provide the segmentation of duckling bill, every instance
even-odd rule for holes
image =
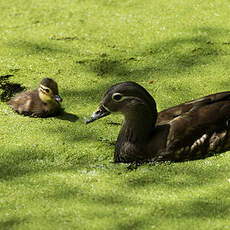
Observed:
[[[91,118],[86,121],[87,124],[94,121],[111,114],[119,112],[124,116],[124,121],[121,128],[115,145],[114,162],[136,162],[159,161],[179,161],[199,159],[230,150],[230,91],[223,92],[210,95],[175,106],[157,113],[156,104],[152,96],[142,87],[134,82],[122,82],[111,87],[105,94],[97,111],[92,114]]]
[[[18,113],[23,115],[37,117],[46,117],[58,115],[61,111],[61,105],[62,99],[59,95],[57,82],[50,78],[44,78],[40,83],[37,89],[32,90],[24,92],[12,98],[8,101],[8,103],[11,107],[14,110]]]

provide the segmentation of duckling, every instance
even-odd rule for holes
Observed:
[[[10,99],[8,102],[12,109],[21,114],[28,116],[39,117],[43,117],[54,116],[61,112],[61,105],[62,99],[58,94],[58,86],[56,82],[52,79],[48,78],[44,78],[40,83],[37,89],[24,92]]]
[[[124,162],[129,163],[134,162],[139,163],[153,161],[180,161],[200,159],[219,153],[230,150],[230,91],[223,92],[214,94],[184,103],[157,113],[156,103],[152,96],[141,86],[134,82],[123,82],[112,86],[105,94],[97,111],[92,114],[91,118],[86,121],[87,124],[113,113],[120,113],[125,117],[115,145],[114,162]]]

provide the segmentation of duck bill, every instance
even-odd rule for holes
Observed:
[[[53,97],[55,101],[59,104],[62,102],[62,98],[58,95],[54,95]]]
[[[110,112],[106,110],[103,106],[101,106],[97,109],[98,110],[94,112],[89,119],[87,119],[85,123],[87,124],[92,122],[101,118],[109,115],[110,113]]]

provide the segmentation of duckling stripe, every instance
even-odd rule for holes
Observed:
[[[47,94],[46,90],[48,89],[49,91],[49,88],[43,85],[39,85],[41,86],[39,87],[41,91],[45,94]]]

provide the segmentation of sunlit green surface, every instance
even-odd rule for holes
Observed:
[[[110,123],[123,121],[121,116],[111,116],[86,126],[83,122],[97,107],[106,89],[111,85],[118,82],[128,80],[136,81],[147,89],[156,100],[159,110],[196,98],[213,93],[230,89],[230,22],[229,18],[230,2],[221,0],[163,1],[82,0],[76,1],[46,0],[1,0],[0,8],[0,76],[11,74],[8,83],[17,83],[29,89],[35,88],[43,77],[52,77],[58,82],[65,109],[69,115],[64,117],[41,119],[30,118],[17,115],[2,101],[0,107],[0,228],[5,230],[52,229],[58,230],[79,229],[168,229],[230,229],[230,152],[198,161],[170,164],[146,164],[134,170],[128,170],[128,164],[112,164],[114,144],[120,127]],[[147,83],[154,79],[153,85]],[[1,96],[5,90],[0,90]]]

